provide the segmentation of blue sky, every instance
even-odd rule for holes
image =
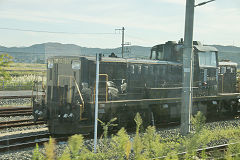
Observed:
[[[115,33],[115,29],[124,26],[126,29],[126,36],[125,40],[133,45],[152,46],[170,40],[178,41],[184,34],[185,0],[106,0],[0,0],[0,28],[14,28],[30,30],[40,30],[56,32],[87,33]],[[240,0],[216,0],[216,1],[200,7],[195,8],[194,39],[199,40],[206,44],[234,45],[240,47]],[[0,29],[0,45],[11,47],[12,46],[31,46],[29,45],[50,42],[58,42],[68,44],[75,44],[86,47],[91,47],[108,48],[119,47],[121,43],[121,34],[66,34],[26,32]],[[205,1],[203,0],[196,0],[196,4]]]

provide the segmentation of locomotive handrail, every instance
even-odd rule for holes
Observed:
[[[224,73],[222,76],[222,93],[224,93],[224,87],[223,89],[224,83]]]
[[[78,91],[82,104],[81,106],[80,104],[80,120],[83,120],[82,115],[83,111],[84,113],[84,109],[85,105],[84,107],[84,101],[80,90],[76,80],[73,76],[58,75],[58,87],[59,85],[59,78],[60,76],[63,77],[67,77],[71,79],[72,79],[73,77],[73,79]],[[70,96],[68,97],[71,97],[71,89],[70,92]],[[71,81],[70,79],[70,81],[71,84]],[[72,86],[70,85],[72,84],[69,85]]]
[[[32,86],[32,99],[33,99],[34,99],[33,92],[34,92],[34,88],[36,88],[36,94],[37,92],[36,97],[37,97],[36,100],[38,97],[38,91],[39,93],[38,87],[36,83],[38,82],[36,81],[35,80]],[[33,100],[31,101],[31,105],[33,109]]]
[[[33,109],[33,99],[35,98],[31,98],[32,99],[31,102],[31,106]],[[33,97],[33,94],[34,86],[32,86],[32,97]]]
[[[74,77],[74,81],[78,91],[80,98],[82,102],[82,107],[80,107],[80,120],[82,120],[82,114],[84,111],[84,102],[81,92],[77,83],[76,79]]]
[[[108,84],[107,86],[108,78],[108,74],[99,74],[99,76],[106,76],[106,87],[105,98],[105,102],[109,101],[108,100]],[[96,83],[95,81],[94,94],[95,95],[95,94],[96,90],[95,92],[96,88]],[[93,98],[93,104],[95,101],[95,96]]]

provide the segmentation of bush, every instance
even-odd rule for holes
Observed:
[[[56,150],[55,141],[54,139],[50,137],[49,142],[44,144],[46,152],[45,151],[46,157],[45,159],[48,160],[54,160],[56,157],[56,152],[55,148]]]
[[[161,159],[198,159],[199,155],[202,159],[206,159],[210,158],[206,154],[204,149],[200,155],[197,154],[197,149],[206,147],[210,144],[223,140],[229,143],[239,141],[240,135],[240,127],[232,128],[219,128],[211,129],[207,128],[204,124],[205,120],[204,116],[200,113],[192,118],[193,127],[195,131],[184,137],[179,136],[177,135],[170,138],[164,138],[157,134],[156,130],[154,126],[148,126],[144,134],[140,134],[139,130],[141,126],[143,121],[139,113],[137,113],[134,119],[136,123],[136,133],[132,140],[123,127],[117,133],[117,134],[108,138],[108,128],[114,121],[114,119],[107,123],[101,122],[104,129],[104,137],[99,140],[99,145],[97,148],[97,153],[94,153],[84,145],[84,138],[80,135],[75,135],[69,138],[68,143],[68,147],[66,147],[62,155],[58,158],[56,157],[55,152],[55,141],[51,137],[49,143],[45,147],[47,153],[43,159],[53,160],[57,159],[62,160],[102,159],[134,159],[139,160],[156,158]],[[240,144],[235,145],[230,145],[225,155],[220,152],[215,152],[214,156],[215,158],[224,157],[227,159],[239,159],[240,148]],[[42,155],[38,150],[38,145],[34,151],[33,158],[35,160],[40,160]],[[183,152],[188,152],[182,157],[178,157],[178,153],[182,153]],[[232,157],[233,154],[236,157]]]
[[[39,153],[39,148],[38,144],[36,144],[36,148],[34,150],[32,158],[34,160],[43,160],[44,158],[43,154],[40,152]]]

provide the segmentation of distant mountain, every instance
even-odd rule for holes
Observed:
[[[238,66],[240,69],[240,47],[230,46],[213,45],[211,45],[217,48],[219,52],[218,56],[219,58],[219,60],[230,60],[234,62],[238,63],[239,66]]]
[[[108,48],[104,49],[98,48],[89,48],[76,45],[72,44],[66,44],[56,43],[48,42],[50,43],[36,44],[29,47],[9,47],[0,46],[0,53],[7,53],[15,57],[16,61],[21,62],[41,62],[45,61],[45,59],[51,56],[62,55],[90,55],[94,56],[97,53],[101,53],[107,55],[111,54],[112,52],[114,53],[119,57],[121,57],[121,47],[117,48]],[[216,47],[219,51],[219,59],[227,59],[236,62],[240,65],[240,47],[230,46],[214,45],[210,45]],[[147,58],[149,57],[151,47],[135,46],[127,46],[125,49],[124,57]]]
[[[98,48],[91,48],[83,47],[71,44],[50,43],[49,43],[45,44],[45,53],[52,56],[55,55],[87,55],[95,55],[96,53],[100,53],[108,55],[112,53],[112,52],[119,56],[120,58],[121,56],[121,47],[115,48],[108,48],[104,49]],[[125,51],[124,56],[127,57],[147,57],[149,56],[151,47],[133,46],[127,46],[129,47],[125,47]]]
[[[8,48],[3,46],[0,46],[0,52],[5,52],[10,54],[13,53],[22,53],[41,54],[45,54],[50,56],[59,55],[94,55],[97,53],[109,54],[113,52],[118,55],[122,54],[121,53],[121,47],[117,48],[110,49],[92,48],[82,47],[77,45],[71,44],[66,44],[56,43],[48,42],[50,43],[36,44],[29,47],[12,47]],[[132,57],[139,56],[149,56],[145,54],[147,53],[148,55],[150,51],[150,47],[134,46],[128,46],[130,47],[126,47],[126,55],[128,55]]]
[[[224,52],[239,52],[240,51],[240,47],[233,46],[229,46],[215,45],[210,45],[216,47],[219,51]]]

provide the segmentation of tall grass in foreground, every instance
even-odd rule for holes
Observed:
[[[124,128],[121,128],[116,135],[112,135],[111,137],[104,140],[100,139],[96,154],[92,152],[92,150],[88,148],[84,144],[84,140],[82,135],[75,135],[69,138],[67,146],[61,156],[56,156],[55,149],[55,142],[50,138],[49,144],[45,144],[45,152],[41,153],[38,149],[38,145],[34,150],[33,157],[34,160],[70,160],[95,159],[99,160],[112,159],[135,159],[139,160],[150,159],[199,159],[197,158],[206,159],[210,158],[205,154],[204,149],[201,154],[197,154],[196,150],[200,148],[204,148],[210,145],[213,145],[220,141],[224,141],[227,143],[238,142],[240,137],[240,128],[238,127],[234,128],[230,127],[210,129],[204,125],[205,121],[205,117],[199,112],[196,116],[192,118],[193,128],[194,131],[187,136],[184,137],[180,135],[177,135],[170,138],[164,138],[157,134],[156,130],[154,126],[150,126],[146,129],[145,133],[139,133],[139,129],[142,124],[142,120],[138,112],[134,119],[136,123],[136,133],[133,138],[129,136]],[[217,154],[211,155],[211,158],[217,158],[221,157],[225,159],[239,159],[240,157],[237,153],[240,153],[240,145],[239,144],[235,145],[230,145],[226,152]],[[183,152],[187,152],[184,157],[180,157],[176,154]],[[108,133],[104,132],[104,138],[106,138]],[[105,131],[108,131],[105,124]],[[232,155],[236,155],[233,158]]]
[[[15,76],[10,78],[12,79],[5,81],[0,81],[0,90],[32,90],[33,86],[35,82],[43,82],[43,85],[45,85],[46,81],[46,77],[39,76],[33,75],[25,75],[23,76]]]
[[[2,66],[3,71],[1,71],[0,76],[0,90],[31,90],[34,84],[34,82],[38,81],[43,81],[43,82],[45,86],[46,80],[46,64],[33,64],[15,63],[9,63],[11,64]],[[4,78],[4,73],[8,75],[8,78]]]

